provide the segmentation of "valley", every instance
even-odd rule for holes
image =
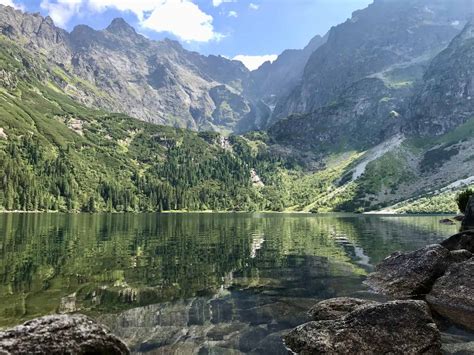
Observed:
[[[366,212],[379,210],[416,213],[457,212],[453,196],[470,185],[473,168],[474,90],[474,31],[472,7],[465,1],[404,0],[403,5],[381,0],[353,14],[352,19],[331,29],[325,37],[316,36],[305,49],[285,51],[276,61],[251,72],[242,63],[217,56],[204,56],[187,51],[177,41],[152,41],[139,34],[122,19],[115,19],[106,29],[98,31],[82,24],[69,33],[55,26],[53,20],[0,5],[0,208],[5,211],[120,212],[160,211],[241,211]],[[409,16],[395,23],[408,10]],[[389,30],[396,23],[396,31]]]

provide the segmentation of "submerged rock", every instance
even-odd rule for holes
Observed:
[[[309,322],[292,330],[284,339],[286,344],[292,351],[303,354],[327,353],[332,354],[352,354],[356,353],[371,354],[441,354],[441,342],[440,333],[435,324],[426,303],[422,301],[407,300],[409,301],[399,301],[363,306],[351,312],[340,319]]]
[[[47,354],[130,354],[129,349],[120,339],[113,335],[106,329],[88,317],[81,315],[53,315],[35,319],[13,328],[0,333],[0,354],[30,354],[34,353]]]
[[[445,275],[437,280],[432,289],[426,298],[430,306],[438,313],[456,323],[474,330],[474,258],[465,262],[454,264],[449,268]]]
[[[443,219],[441,220],[440,221],[441,224],[450,225],[454,225],[457,223],[451,219]]]
[[[378,302],[374,301],[360,299],[354,298],[341,297],[322,301],[313,306],[308,313],[314,321],[329,320],[333,320],[341,318],[346,315],[353,311],[365,306],[379,304]]]
[[[393,254],[388,257],[377,266],[374,273],[370,274],[365,283],[379,292],[397,297],[406,298],[427,294],[438,277],[442,276],[451,262],[449,250],[440,245],[432,245],[406,254],[398,252]]]
[[[442,246],[451,251],[460,250],[467,250],[472,253],[474,253],[474,230],[466,231],[454,235],[449,238],[441,243]]]

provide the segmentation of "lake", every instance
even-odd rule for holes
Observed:
[[[378,298],[363,285],[364,278],[382,258],[397,250],[410,251],[439,241],[457,232],[459,227],[439,224],[440,216],[416,216],[265,214],[100,214],[96,215],[32,214],[0,214],[0,327],[12,326],[28,319],[55,312],[79,312],[88,314],[106,325],[126,342],[134,352],[214,354],[253,353],[286,354],[280,338],[285,331],[307,320],[306,311],[319,300],[340,296]]]

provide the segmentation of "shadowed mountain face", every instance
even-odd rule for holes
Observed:
[[[300,83],[306,63],[313,52],[326,42],[327,37],[322,37],[318,35],[314,37],[304,49],[300,50],[286,50],[272,63],[268,62],[264,63],[261,67],[251,73],[251,77],[253,81],[253,95],[264,100],[272,109],[280,98],[286,97],[290,93],[292,89]]]
[[[387,85],[397,87],[409,85],[423,73],[422,69],[436,54],[445,49],[450,42],[460,31],[474,11],[471,0],[377,0],[365,10],[356,11],[350,20],[332,29],[329,33],[327,42],[313,53],[306,66],[302,83],[293,90],[290,95],[278,103],[274,115],[278,118],[283,118],[292,113],[304,113],[311,112],[332,102],[349,86],[355,82],[369,76],[381,78]]]
[[[429,136],[443,134],[464,123],[474,117],[474,23],[472,20],[452,42],[447,49],[440,53],[432,62],[425,75],[423,84],[411,103],[411,114],[413,118],[409,123],[409,127],[420,135]]]
[[[238,122],[245,118],[252,123],[251,117],[254,113],[253,104],[243,96],[243,92],[249,81],[249,72],[241,62],[229,60],[219,56],[204,56],[184,50],[178,42],[167,40],[158,42],[149,40],[138,33],[122,19],[115,19],[105,30],[97,31],[87,26],[78,26],[70,33],[55,27],[50,17],[44,18],[36,14],[27,14],[0,5],[0,33],[10,39],[23,44],[26,49],[51,60],[51,70],[57,73],[57,79],[68,94],[81,103],[109,110],[123,112],[145,121],[199,130],[204,129],[226,131],[233,131]]]
[[[381,76],[372,76],[358,81],[342,91],[340,95],[330,103],[307,114],[294,115],[279,121],[268,131],[277,142],[305,149],[314,149],[320,151],[345,151],[353,149],[364,150],[375,146],[402,132],[408,136],[437,136],[445,134],[465,123],[474,117],[474,73],[473,69],[474,55],[474,25],[469,21],[459,35],[455,37],[446,49],[432,59],[422,78],[416,79],[416,83],[397,86],[388,84]]]

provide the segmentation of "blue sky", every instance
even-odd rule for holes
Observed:
[[[230,58],[238,56],[250,67],[256,67],[262,60],[271,58],[289,48],[303,48],[315,34],[323,35],[333,26],[345,21],[354,10],[364,8],[374,0],[0,0],[0,3],[13,5],[30,12],[40,12],[44,15],[50,15],[58,26],[71,30],[76,24],[86,24],[97,29],[105,28],[114,17],[123,17],[139,32],[153,39],[161,39],[167,37],[179,40],[187,49],[194,50],[204,54],[220,54]]]

